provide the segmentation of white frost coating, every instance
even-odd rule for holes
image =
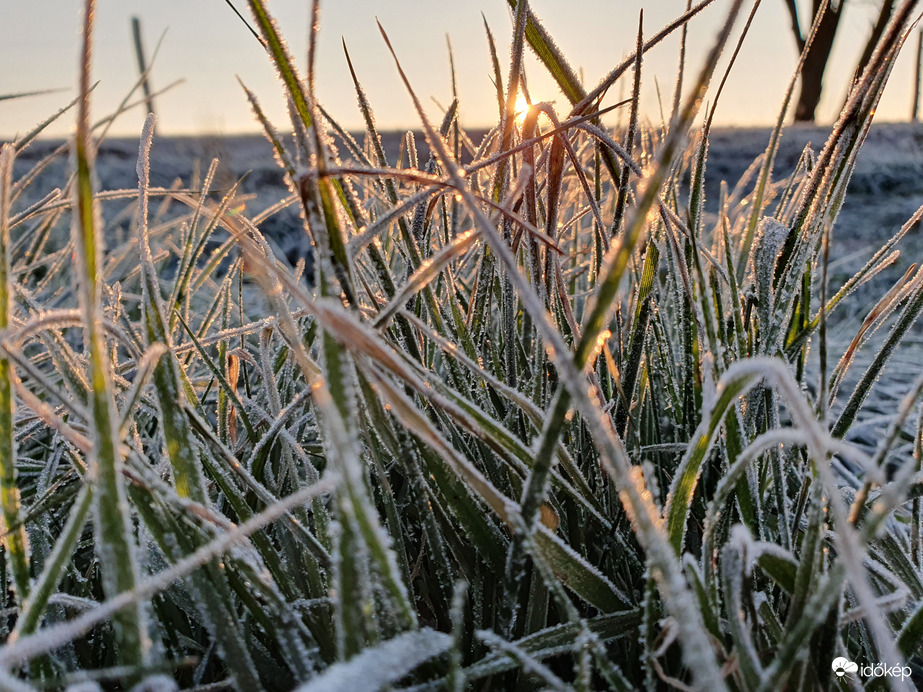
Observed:
[[[178,684],[171,678],[162,674],[158,674],[147,677],[143,680],[131,688],[129,692],[177,692],[179,689]]]
[[[731,529],[729,546],[737,550],[740,554],[745,576],[750,578],[753,558],[751,551],[754,542],[748,529],[743,524],[736,524]]]
[[[712,354],[710,351],[705,351],[702,357],[702,368],[703,372],[702,387],[702,407],[703,411],[712,411],[716,405],[718,398],[716,386],[717,377],[714,365],[716,354]]]
[[[560,680],[545,664],[530,655],[514,643],[505,640],[488,630],[481,630],[476,633],[477,638],[499,651],[503,652],[512,657],[522,664],[524,670],[541,678],[544,684],[542,689],[558,690],[562,691],[570,689],[567,685]]]
[[[68,686],[65,692],[103,692],[101,687],[96,681],[81,681]]]
[[[599,581],[604,584],[619,599],[628,605],[631,601],[627,596],[598,569],[586,560],[569,545],[560,539],[543,525],[540,524],[536,526],[536,533],[544,533],[548,539],[556,544],[559,549],[566,553],[586,571],[590,573]]]
[[[765,320],[771,312],[772,308],[774,274],[777,257],[790,231],[789,227],[772,217],[764,217],[759,223],[757,240],[754,245],[752,258],[754,278],[759,301],[760,314]]]
[[[230,549],[239,541],[284,516],[290,509],[324,493],[331,492],[340,480],[336,474],[327,473],[317,484],[306,487],[279,500],[237,527],[222,534],[168,568],[140,583],[134,590],[126,591],[71,620],[47,627],[33,634],[0,648],[0,684],[3,680],[2,669],[50,651],[86,633],[95,625],[111,618],[113,614],[128,606],[148,599]]]
[[[298,688],[295,692],[339,692],[344,689],[353,692],[375,692],[399,680],[422,663],[447,651],[452,643],[451,636],[425,628],[421,630],[401,634],[373,648],[367,649],[346,662],[333,665],[317,678]]]

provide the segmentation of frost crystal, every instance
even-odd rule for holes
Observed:
[[[338,692],[346,689],[355,692],[373,692],[384,688],[400,679],[422,663],[449,650],[452,640],[449,635],[425,628],[419,631],[404,633],[376,647],[365,650],[347,662],[333,665],[321,676],[298,688],[296,692]]]
[[[131,688],[130,692],[176,692],[179,688],[176,682],[166,675],[159,674],[147,677],[143,680]]]

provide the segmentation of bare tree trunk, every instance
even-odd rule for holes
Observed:
[[[821,97],[824,72],[830,56],[841,15],[841,11],[834,11],[828,8],[821,20],[817,33],[806,57],[801,76],[801,82],[800,91],[795,113],[795,120],[799,122],[815,122],[816,109]],[[813,0],[812,18],[816,16],[821,4],[820,0]]]
[[[891,18],[895,4],[894,0],[884,0],[877,21],[873,28],[856,68],[855,78],[858,78],[865,67],[871,59],[873,53]]]
[[[921,81],[921,71],[923,71],[923,29],[919,33],[917,48],[914,76],[913,102],[911,118],[912,122],[919,122],[919,112]]]
[[[862,72],[871,59],[873,53],[890,20],[893,13],[895,2],[894,0],[883,0],[879,15],[877,20],[868,39],[862,54],[859,59],[853,77],[853,84],[858,80]],[[849,94],[852,84],[849,88],[844,99],[844,107],[849,98]]]
[[[791,28],[797,44],[799,54],[804,50],[806,39],[801,29],[798,13],[797,0],[786,0],[786,7],[788,10],[791,22]]]
[[[137,63],[140,75],[143,81],[142,84],[147,109],[150,114],[155,113],[154,108],[152,91],[145,54],[143,46],[140,21],[139,17],[134,16],[131,18],[133,38]]]

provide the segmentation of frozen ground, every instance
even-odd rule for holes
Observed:
[[[845,202],[833,234],[831,280],[833,291],[844,281],[923,204],[923,125],[898,124],[874,126],[864,147]],[[188,185],[195,169],[204,170],[214,156],[221,161],[214,188],[225,191],[243,175],[242,193],[254,196],[247,204],[250,214],[263,210],[288,194],[282,175],[271,155],[270,145],[260,136],[238,137],[156,138],[152,154],[151,176],[153,186],[168,187],[178,179]],[[724,129],[713,132],[707,168],[707,207],[714,211],[721,179],[733,186],[753,160],[762,153],[769,136],[768,129]],[[900,243],[901,260],[861,290],[838,315],[831,329],[833,340],[844,348],[849,335],[868,311],[873,297],[882,295],[887,286],[913,263],[923,261],[923,234],[918,226]],[[875,387],[870,413],[893,411],[896,403],[918,372],[923,358],[923,326],[918,323]],[[132,188],[136,185],[135,169],[137,141],[128,139],[107,140],[98,152],[98,173],[102,189]],[[283,257],[293,264],[307,253],[307,241],[294,205],[264,221],[261,228]],[[808,142],[817,151],[827,138],[827,128],[790,127],[784,135],[775,168],[776,179],[790,174]],[[66,156],[47,169],[33,188],[39,194],[60,185],[65,173]],[[37,142],[21,155],[16,174],[24,172],[61,142]],[[873,443],[883,422],[870,417],[853,432],[862,442]],[[861,372],[887,331],[883,329],[859,355],[852,372]],[[385,145],[392,163],[397,159],[402,133],[385,134]],[[422,165],[426,155],[422,135],[416,137]],[[842,390],[844,400],[855,384],[848,379]],[[480,133],[470,133],[476,144]]]

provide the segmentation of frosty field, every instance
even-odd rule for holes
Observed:
[[[923,204],[923,124],[874,124],[858,158],[844,207],[837,221],[831,257],[832,281],[841,283],[858,271],[884,242]],[[196,171],[202,172],[215,157],[219,160],[215,196],[239,181],[248,214],[256,215],[286,199],[294,200],[265,136],[211,136],[205,137],[159,138],[151,157],[152,185],[165,188],[178,183],[188,187]],[[734,185],[763,153],[771,133],[767,128],[722,128],[710,133],[709,176],[706,182],[706,214],[715,215],[721,181]],[[867,427],[881,426],[887,411],[894,407],[910,385],[918,364],[923,360],[923,326],[916,324],[873,391],[868,414],[855,424],[852,434],[857,441],[870,441],[876,436]],[[899,258],[863,288],[835,319],[832,350],[838,357],[847,347],[854,333],[849,320],[863,319],[873,300],[923,257],[923,236],[918,225],[902,239]],[[312,256],[311,243],[299,217],[298,205],[293,203],[264,220],[259,226],[279,259],[294,267],[298,261]],[[138,142],[133,139],[109,139],[98,153],[97,171],[102,189],[130,188],[136,181],[135,164]],[[777,165],[781,171],[793,170],[806,144],[818,149],[829,133],[829,128],[799,125],[787,127],[777,155]],[[67,159],[58,158],[23,196],[23,206],[37,202],[37,192],[49,189],[65,174]],[[16,172],[23,172],[62,145],[61,141],[41,141],[18,158]],[[382,143],[390,160],[398,159],[405,132],[382,132]],[[428,151],[422,132],[412,133],[419,149]],[[467,133],[472,141],[479,142],[488,132],[477,130]],[[874,345],[859,353],[860,360],[874,355]],[[360,142],[364,133],[350,133]],[[258,309],[250,317],[261,317]]]

